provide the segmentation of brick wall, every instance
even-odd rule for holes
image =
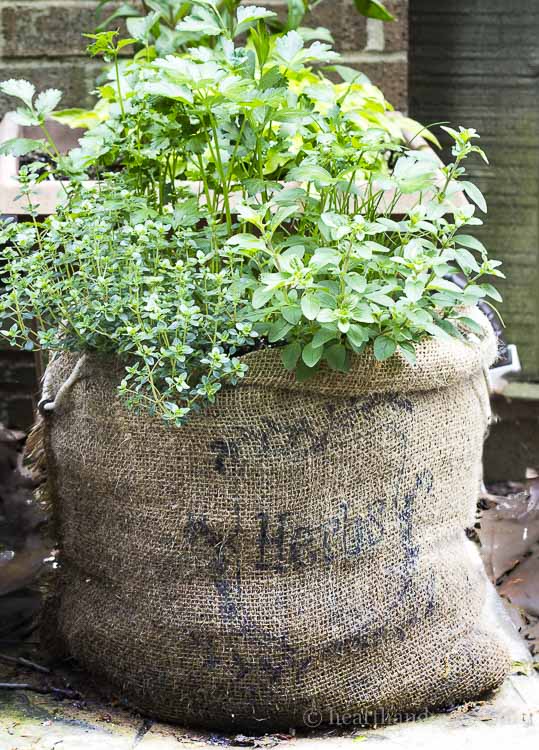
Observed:
[[[80,35],[95,28],[95,0],[0,0],[0,80],[22,77],[32,81],[39,90],[51,86],[64,90],[63,107],[91,105],[91,94],[101,62],[88,59],[84,51],[87,42]],[[402,110],[407,110],[408,0],[388,0],[385,5],[398,18],[395,23],[388,24],[363,18],[355,11],[352,0],[324,0],[306,22],[312,26],[326,26],[334,35],[336,47],[343,56],[343,63],[359,68],[381,87],[394,106]],[[33,404],[38,387],[36,380],[33,355],[27,352],[15,352],[0,348],[0,421],[14,427],[26,428],[31,424]],[[282,10],[287,4],[281,0],[257,0],[256,4]],[[0,94],[0,116],[13,106],[13,102]]]
[[[87,58],[84,51],[86,42],[80,34],[95,29],[95,0],[0,0],[0,80],[12,77],[22,77],[32,80],[38,88],[53,86],[65,91],[63,106],[83,106],[91,102],[90,94],[100,62]],[[308,20],[308,24],[325,26],[333,32],[337,49],[343,54],[345,63],[361,69],[378,85],[382,87],[390,101],[399,108],[405,109],[407,105],[407,92],[408,0],[388,0],[387,6],[398,19],[395,23],[388,24],[363,18],[355,11],[352,0],[323,0]],[[257,0],[257,4],[279,9],[286,4],[282,0]],[[0,115],[13,105],[6,97],[0,95]]]

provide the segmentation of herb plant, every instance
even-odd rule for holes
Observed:
[[[478,333],[478,324],[465,311],[483,298],[500,299],[487,277],[503,275],[482,244],[464,229],[481,223],[472,204],[460,205],[455,197],[463,191],[483,211],[487,209],[480,191],[465,178],[465,161],[472,153],[484,158],[474,130],[445,128],[454,141],[452,164],[442,167],[430,153],[409,148],[402,137],[403,120],[395,116],[380,92],[358,73],[338,65],[337,57],[326,42],[306,42],[296,30],[271,35],[264,22],[272,12],[251,6],[238,9],[233,21],[205,0],[183,22],[192,25],[211,16],[216,44],[162,57],[139,55],[113,74],[104,94],[110,102],[107,119],[88,131],[79,149],[55,159],[58,173],[69,176],[66,199],[56,215],[40,221],[32,199],[32,166],[20,174],[31,220],[24,224],[2,223],[4,293],[0,302],[5,337],[16,346],[116,355],[126,366],[120,392],[131,408],[156,414],[181,425],[192,411],[214,400],[222,384],[235,384],[248,370],[243,354],[255,348],[279,346],[284,366],[304,381],[324,366],[345,373],[354,357],[371,347],[378,361],[399,355],[414,363],[416,344],[426,336],[463,337],[463,331]],[[10,80],[0,87],[22,100],[21,115],[44,127],[43,147],[56,156],[46,132],[44,100],[58,98],[47,92],[36,97],[30,83]],[[92,37],[91,53],[105,53],[114,63],[121,43],[111,31]],[[94,187],[83,186],[89,168],[99,175]],[[341,80],[335,84],[318,66],[327,65]],[[465,277],[463,288],[446,278],[455,272]],[[408,206],[394,214],[404,197]]]

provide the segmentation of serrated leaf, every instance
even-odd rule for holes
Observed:
[[[25,103],[28,107],[32,107],[32,102],[35,92],[35,88],[33,84],[23,79],[10,79],[0,83],[0,91],[9,96],[12,96],[19,99]]]
[[[62,92],[57,89],[51,88],[46,90],[45,90],[38,95],[35,101],[35,109],[39,115],[45,117],[51,114],[55,109],[59,103],[62,97]]]
[[[176,84],[168,81],[163,80],[161,81],[151,81],[146,83],[142,86],[142,90],[147,93],[153,95],[161,96],[183,101],[189,103],[193,103],[193,94],[188,87],[180,84]]]
[[[10,155],[16,157],[23,156],[33,151],[41,151],[45,145],[43,141],[25,138],[12,138],[0,144],[0,155]]]
[[[298,32],[293,29],[283,36],[277,39],[275,44],[276,52],[281,61],[288,65],[292,64],[296,56],[303,48],[304,44],[303,40]]]
[[[237,36],[243,33],[252,26],[256,24],[261,20],[267,18],[276,17],[276,13],[261,7],[251,5],[247,6],[242,6],[237,9],[237,24],[234,35]]]
[[[383,361],[389,358],[395,353],[397,346],[395,341],[384,335],[380,335],[374,341],[374,356],[379,361]]]

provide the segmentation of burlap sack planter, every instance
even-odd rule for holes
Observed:
[[[473,699],[500,684],[508,670],[508,657],[498,639],[485,605],[486,577],[464,528],[472,526],[480,476],[480,461],[489,408],[484,372],[495,356],[495,342],[487,323],[484,337],[469,342],[426,340],[419,348],[416,367],[396,357],[379,364],[368,354],[356,357],[347,376],[329,371],[302,385],[282,368],[277,350],[248,354],[249,376],[239,387],[224,389],[213,406],[180,429],[126,411],[114,392],[122,370],[114,362],[92,357],[59,411],[47,416],[46,447],[50,464],[50,485],[60,539],[61,563],[53,626],[71,655],[90,671],[112,683],[131,704],[150,716],[213,728],[264,731],[332,720],[341,713],[365,716],[367,711],[416,712]],[[75,357],[63,355],[50,366],[53,393],[72,371]]]

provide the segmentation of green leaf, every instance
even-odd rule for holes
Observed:
[[[354,4],[358,12],[367,17],[385,21],[394,21],[395,17],[391,14],[379,0],[354,0]]]
[[[319,368],[319,362],[312,368],[310,368],[300,359],[297,365],[295,373],[298,382],[304,382],[309,380],[315,375]]]
[[[351,324],[349,329],[347,333],[347,338],[353,346],[359,349],[367,342],[369,338],[369,334],[368,330],[361,326],[356,324]]]
[[[62,97],[62,93],[59,89],[50,88],[40,93],[35,100],[35,109],[39,115],[46,117],[52,113],[59,103]]]
[[[0,155],[10,155],[16,157],[23,156],[33,151],[42,151],[45,145],[44,141],[26,138],[12,138],[0,144]]]
[[[422,297],[425,287],[425,281],[421,279],[408,278],[405,283],[405,294],[408,299],[413,302],[417,302]]]
[[[379,362],[387,359],[395,353],[397,346],[395,341],[384,335],[379,335],[374,342],[374,353],[375,357]]]
[[[416,355],[415,348],[411,342],[400,342],[399,346],[399,350],[403,355],[408,362],[412,365],[416,363]]]
[[[338,333],[336,329],[320,328],[315,334],[312,341],[314,347],[320,347],[329,341],[338,337]]]
[[[267,9],[251,5],[247,6],[242,6],[237,9],[237,25],[233,36],[237,36],[243,33],[252,26],[258,23],[260,20],[268,18],[276,17],[276,13]]]
[[[329,308],[322,308],[316,318],[318,322],[323,323],[328,323],[333,322],[338,318],[337,313],[333,310]]]
[[[293,64],[298,53],[303,49],[304,43],[300,35],[294,30],[292,30],[283,36],[278,38],[275,45],[276,51],[278,56],[282,62],[289,66]]]
[[[347,363],[347,351],[343,344],[337,343],[324,350],[324,357],[329,366],[333,369],[341,372],[345,372],[348,370]]]
[[[303,348],[302,355],[302,360],[307,366],[311,368],[315,366],[320,360],[322,356],[324,350],[323,346],[318,347],[314,347],[312,341]]]
[[[272,324],[268,332],[268,342],[273,343],[286,337],[286,336],[292,327],[283,317]]]
[[[456,338],[461,339],[463,338],[461,333],[455,325],[448,320],[438,317],[436,320],[436,326],[442,330],[447,334],[452,337]]]
[[[357,293],[362,294],[365,290],[367,282],[365,277],[355,272],[351,272],[346,274],[344,278],[346,285],[352,289]]]
[[[288,322],[293,325],[297,325],[300,321],[302,316],[300,307],[298,305],[283,306],[281,309],[281,313],[284,319]]]
[[[309,320],[315,320],[320,312],[320,304],[316,298],[312,295],[304,294],[301,299],[301,309],[305,317]]]
[[[461,295],[463,291],[461,287],[456,284],[455,283],[443,278],[437,278],[428,284],[428,288],[437,290],[442,291],[450,292],[457,295]]]
[[[0,90],[5,94],[19,99],[25,103],[28,107],[32,108],[32,102],[35,92],[35,88],[33,84],[23,79],[10,79],[0,83]]]
[[[485,213],[487,213],[487,205],[484,196],[474,183],[467,181],[460,181],[457,183],[461,186],[468,197]]]
[[[465,235],[457,234],[454,239],[456,243],[463,246],[479,252],[482,254],[486,254],[487,252],[485,246],[476,238],[470,235]]]
[[[496,288],[492,284],[488,283],[484,283],[479,285],[480,288],[486,295],[499,302],[503,301],[502,297]]]
[[[469,251],[462,247],[455,249],[454,254],[455,254],[455,258],[463,270],[471,270],[479,273],[480,268],[474,256]]]
[[[329,265],[339,266],[342,257],[340,252],[334,248],[326,247],[321,247],[316,250],[309,263],[310,266],[319,269]]]
[[[70,109],[58,110],[51,114],[51,118],[71,128],[88,128],[99,123],[100,119],[98,113],[92,110],[87,110],[80,108],[68,108]]]
[[[270,301],[273,296],[273,290],[263,287],[259,287],[254,291],[251,302],[252,306],[255,310],[263,308]]]
[[[289,171],[286,177],[287,181],[310,182],[315,182],[322,186],[327,186],[333,183],[334,181],[329,172],[324,168],[319,165],[307,163],[294,168]]]
[[[161,96],[182,101],[189,103],[193,103],[193,92],[186,86],[168,81],[162,80],[160,81],[149,81],[142,86],[142,90],[147,93],[153,95]]]
[[[298,341],[294,341],[289,344],[285,347],[281,349],[281,359],[285,368],[289,371],[294,370],[301,354],[301,347]]]
[[[483,331],[482,327],[473,319],[466,316],[459,316],[457,319],[458,323],[465,325],[468,328],[474,333],[478,335],[482,335]]]

